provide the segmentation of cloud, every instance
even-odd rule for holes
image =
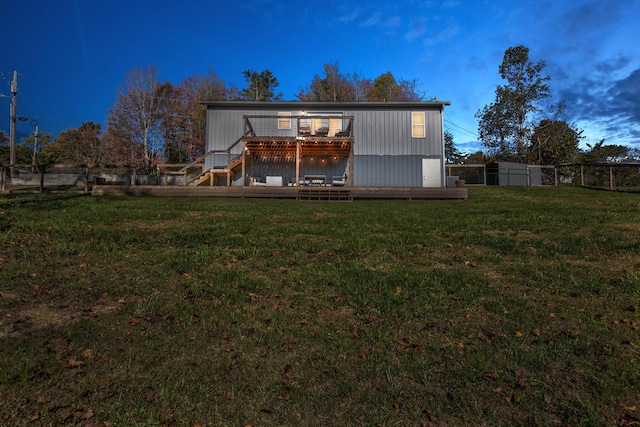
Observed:
[[[405,33],[404,37],[405,41],[410,42],[414,41],[419,38],[426,33],[427,29],[426,23],[424,19],[421,19],[411,24],[408,31]]]
[[[380,23],[382,18],[382,14],[380,12],[376,12],[360,24],[361,27],[371,27],[378,26]]]
[[[631,125],[640,126],[640,104],[637,99],[640,99],[640,67],[631,72],[626,78],[615,81],[613,85],[607,90],[607,108],[604,110],[619,117],[627,117],[626,122]]]
[[[576,80],[572,86],[568,86],[560,90],[561,98],[567,102],[569,118],[579,123],[597,133],[606,133],[609,143],[636,144],[640,145],[640,103],[636,100],[640,99],[640,68],[636,68],[622,78],[616,79],[603,79],[601,74],[597,74],[593,77]],[[614,61],[609,62],[609,65],[597,64],[593,67],[599,71],[607,70],[614,71],[627,64],[627,60],[621,59],[617,63],[618,67],[613,67]]]
[[[422,43],[426,46],[433,46],[439,44],[452,38],[458,34],[461,28],[455,23],[446,27],[442,30],[426,38]]]
[[[606,74],[610,74],[618,71],[627,67],[631,63],[631,59],[628,55],[619,54],[614,57],[608,60],[599,62],[594,65],[595,70],[601,73]]]
[[[345,24],[346,24],[350,23],[354,21],[358,18],[360,14],[359,10],[355,9],[348,14],[338,17],[338,22]]]
[[[569,6],[566,11],[557,21],[558,26],[555,28],[564,28],[564,35],[571,38],[576,38],[591,34],[593,36],[597,33],[604,30],[611,24],[615,25],[628,2],[623,0],[616,0],[604,2],[597,0],[591,0],[575,5]]]
[[[390,16],[382,23],[382,27],[387,30],[392,29],[399,27],[401,22],[401,18],[398,16]]]

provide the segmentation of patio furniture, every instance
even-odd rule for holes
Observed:
[[[266,176],[266,186],[274,187],[278,186],[281,187],[283,186],[283,177],[281,176]]]
[[[345,186],[346,184],[347,175],[345,174],[341,176],[333,176],[331,185],[334,186]]]
[[[321,127],[316,130],[315,133],[316,136],[324,137],[328,136],[329,130],[329,128],[327,127]]]
[[[352,126],[352,122],[350,119],[349,122],[346,128],[346,129],[336,132],[335,137],[347,137],[351,136]]]
[[[311,129],[309,125],[300,125],[298,129],[298,135],[301,136],[307,136],[311,135]]]
[[[306,185],[317,186],[321,186],[325,184],[326,180],[326,176],[324,175],[317,175],[311,174],[309,175],[304,175],[304,178],[305,182],[309,182],[309,184],[304,184]]]

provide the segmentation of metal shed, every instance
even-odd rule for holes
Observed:
[[[533,186],[542,185],[542,171],[538,168],[531,168],[526,164],[511,162],[499,162],[487,165],[487,185],[514,186]]]

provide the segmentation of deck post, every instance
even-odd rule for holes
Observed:
[[[353,142],[350,143],[350,144],[348,160],[347,161],[347,183],[346,181],[347,186],[352,187],[353,185],[353,161],[354,151]]]
[[[242,172],[242,185],[240,186],[244,187],[245,186],[246,166],[246,146],[243,140],[243,145],[241,157],[242,161],[241,174]]]
[[[300,140],[296,140],[296,166],[295,181],[295,185],[298,186],[300,185],[300,181],[299,177],[300,171],[300,155],[301,153]]]

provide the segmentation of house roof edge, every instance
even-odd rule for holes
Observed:
[[[205,101],[199,103],[210,108],[254,109],[294,109],[324,108],[365,109],[398,108],[435,107],[441,108],[451,105],[451,101],[431,101],[409,102],[319,102],[285,101],[267,102],[259,101]]]

